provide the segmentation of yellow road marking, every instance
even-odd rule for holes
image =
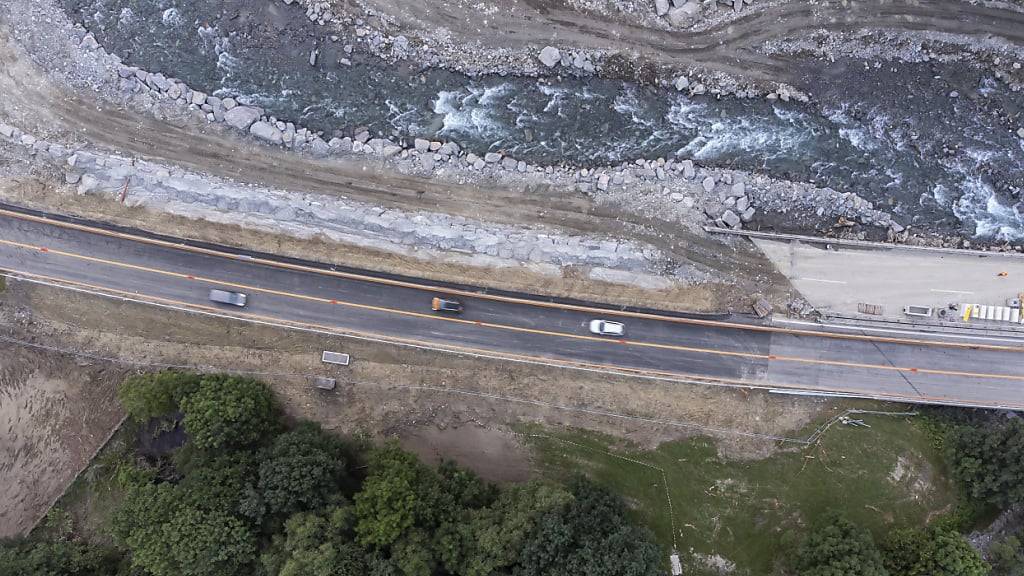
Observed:
[[[209,313],[222,317],[244,321],[261,322],[280,326],[318,331],[345,336],[372,339],[399,345],[406,345],[455,353],[461,353],[501,360],[519,361],[587,370],[608,371],[641,377],[648,377],[690,381],[709,384],[723,383],[727,385],[763,389],[788,389],[814,391],[822,391],[821,389],[805,385],[773,382],[764,383],[738,379],[701,376],[683,373],[600,364],[496,351],[452,344],[437,345],[437,343],[368,332],[344,329],[340,327],[288,320],[275,317],[243,312],[226,313],[220,308],[153,296],[140,295],[136,293],[38,274],[8,270],[8,274],[38,278],[48,282],[82,288],[99,294],[136,300],[140,299],[186,311],[191,310]],[[830,391],[840,394],[870,397],[882,399],[887,398],[898,401],[911,398],[890,393],[851,389]],[[925,396],[921,395],[912,399],[919,401],[932,402],[949,401],[948,397]],[[1004,405],[1011,409],[1015,405]]]
[[[251,292],[262,293],[331,305],[337,305],[432,320],[474,325],[530,334],[668,350],[761,360],[773,360],[807,364],[939,375],[1024,381],[1024,376],[1014,375],[978,373],[850,362],[834,360],[824,360],[746,352],[727,351],[696,347],[629,340],[613,340],[592,336],[513,326],[490,322],[477,321],[356,303],[229,282],[133,264],[125,263],[22,243],[0,239],[0,244],[55,255],[155,274],[239,289]],[[52,280],[68,283],[75,282],[67,279],[48,277]],[[115,288],[91,286],[115,292]]]
[[[859,334],[851,334],[758,325],[691,318],[683,318],[646,313],[615,310],[578,305],[541,301],[432,286],[418,283],[337,271],[234,254],[118,232],[31,215],[23,214],[0,208],[0,215],[38,223],[182,251],[278,268],[414,289],[433,292],[440,292],[472,298],[540,307],[586,312],[590,313],[694,325],[761,332],[778,333],[836,339],[855,340],[898,344],[1018,352],[1024,352],[1024,347],[988,344],[978,344],[918,339],[907,339]]]

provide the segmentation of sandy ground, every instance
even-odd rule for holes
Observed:
[[[733,18],[729,7],[695,30],[663,30],[639,25],[634,19],[577,11],[566,0],[525,0],[495,1],[441,0],[433,2],[407,2],[400,0],[360,0],[365,5],[395,23],[393,34],[400,32],[436,42],[438,38],[448,39],[454,51],[466,45],[502,50],[535,49],[546,44],[601,51],[621,51],[627,57],[645,64],[666,65],[675,69],[697,68],[758,81],[793,82],[786,56],[761,54],[760,49],[768,39],[797,38],[807,31],[874,29],[890,31],[923,31],[982,37],[989,35],[1024,44],[1024,14],[988,5],[949,0],[905,1],[871,0],[860,2],[756,2]],[[349,1],[331,0],[335,14],[350,14]]]
[[[95,363],[0,343],[0,479],[0,538],[16,536],[28,530],[53,501],[88,463],[123,416],[114,396],[116,383],[123,378],[124,368],[103,363]],[[11,315],[5,310],[0,313],[6,320]]]
[[[114,385],[130,369],[152,369],[166,365],[249,372],[270,383],[289,416],[314,419],[330,430],[374,438],[394,436],[429,461],[450,458],[495,481],[519,481],[532,475],[529,453],[512,431],[516,425],[527,422],[600,431],[647,448],[697,433],[709,433],[719,439],[721,451],[732,458],[762,458],[788,445],[771,440],[741,436],[734,432],[804,437],[807,423],[840,409],[838,403],[695,385],[685,385],[461,357],[210,318],[10,281],[0,304],[0,333],[66,352],[13,347],[3,352],[0,421],[8,433],[0,442],[0,470],[4,471],[2,521],[6,535],[24,530],[58,497],[118,422],[121,414],[113,397]],[[346,351],[354,358],[349,368],[327,367],[318,361],[322,350]],[[317,390],[309,380],[315,375],[335,377],[339,383],[334,391]],[[70,352],[89,353],[93,359],[75,358]],[[97,359],[119,359],[132,365]]]

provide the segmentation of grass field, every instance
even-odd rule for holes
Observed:
[[[590,433],[532,428],[526,429],[543,475],[556,480],[581,471],[625,497],[640,520],[652,529],[666,550],[673,548],[673,518],[669,511],[668,496],[674,512],[675,542],[688,574],[717,573],[710,566],[732,569],[734,574],[764,575],[772,573],[774,560],[802,533],[804,528],[829,509],[837,509],[881,537],[893,526],[919,526],[936,515],[954,508],[957,492],[947,479],[942,459],[923,420],[902,417],[862,416],[870,428],[836,424],[813,447],[789,447],[767,459],[755,461],[728,461],[719,457],[712,440],[703,437],[663,445],[653,451],[636,451],[621,447],[619,440]]]

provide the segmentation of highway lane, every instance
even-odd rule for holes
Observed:
[[[239,258],[212,255],[0,214],[0,268],[38,276],[47,281],[76,283],[87,289],[162,301],[176,306],[209,309],[265,321],[280,321],[428,346],[440,346],[483,354],[500,354],[523,359],[632,370],[666,377],[711,379],[730,384],[828,391],[905,400],[1024,407],[1024,350],[1016,345],[985,345],[929,335],[910,336],[914,344],[898,343],[887,337],[838,338],[835,334],[746,326],[742,324],[626,315],[627,337],[621,340],[590,336],[585,325],[591,318],[616,316],[614,312],[585,310],[551,304],[516,302],[484,295],[460,296],[467,308],[462,316],[439,315],[428,310],[431,296],[444,294],[432,289],[268,265]],[[210,287],[223,287],[249,293],[250,305],[244,310],[217,308],[205,299]]]

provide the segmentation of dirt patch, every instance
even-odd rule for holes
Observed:
[[[484,479],[495,482],[522,482],[528,480],[532,474],[528,449],[520,443],[517,436],[506,431],[493,429],[478,425],[471,424],[452,428],[440,428],[436,426],[425,426],[418,429],[410,429],[403,436],[401,442],[402,446],[418,455],[421,460],[434,465],[443,460],[450,460],[474,471]]]
[[[116,385],[125,374],[122,368],[0,343],[0,431],[0,497],[0,538],[16,536],[27,532],[90,460],[123,416],[115,397]],[[0,313],[6,322],[12,320],[7,309]]]

